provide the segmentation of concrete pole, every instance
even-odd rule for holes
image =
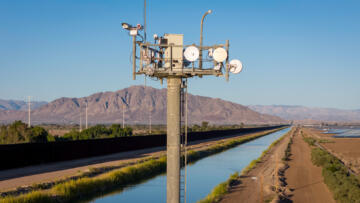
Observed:
[[[167,80],[168,84],[167,91],[167,203],[179,203],[180,199],[180,96],[181,82],[181,78],[173,77],[169,77]]]
[[[88,104],[86,101],[86,125],[85,129],[89,128],[88,127]]]
[[[79,131],[82,132],[82,116],[81,109],[82,111],[81,106],[81,104],[80,107],[80,122]]]
[[[122,128],[126,127],[125,126],[125,122],[124,115],[125,113],[124,104],[122,101]]]
[[[28,97],[28,128],[32,127],[31,126],[31,100],[30,102],[31,99],[29,95]]]

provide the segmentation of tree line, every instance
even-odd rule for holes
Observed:
[[[83,140],[89,139],[112,138],[117,137],[132,136],[133,132],[132,128],[127,127],[123,128],[118,124],[114,124],[108,127],[104,125],[96,125],[82,131],[81,132],[75,129],[73,129],[69,132],[61,136],[54,136],[50,134],[47,130],[42,127],[38,126],[33,126],[29,127],[21,121],[16,121],[11,124],[0,126],[0,144],[6,144],[29,143],[43,143],[55,141],[60,141]]]

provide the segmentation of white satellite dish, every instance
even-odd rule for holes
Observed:
[[[243,67],[242,62],[240,60],[234,59],[230,61],[230,70],[228,70],[232,73],[237,74],[241,72]]]
[[[222,62],[227,59],[227,52],[224,48],[218,47],[220,48],[216,48],[213,52],[213,56],[214,60],[218,62]]]
[[[194,46],[190,46],[186,48],[184,52],[184,55],[185,59],[191,62],[196,61],[199,57],[199,49],[196,47]]]

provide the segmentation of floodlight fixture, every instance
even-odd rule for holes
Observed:
[[[200,51],[199,56],[200,60],[199,63],[199,68],[202,69],[202,63],[203,65],[202,59],[203,39],[203,23],[206,16],[207,15],[212,13],[212,10],[208,10],[202,17],[201,22],[200,37]]]
[[[122,23],[122,28],[128,30],[130,30],[132,27],[130,24],[126,23]]]

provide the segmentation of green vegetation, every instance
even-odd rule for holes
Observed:
[[[360,183],[356,176],[348,172],[348,170],[338,159],[327,152],[319,148],[313,148],[311,154],[311,158],[313,163],[318,166],[322,166],[322,174],[324,178],[325,183],[332,192],[335,200],[342,203],[360,203]]]
[[[79,199],[85,197],[91,197],[102,192],[110,190],[117,188],[121,189],[127,185],[137,183],[143,180],[151,177],[162,172],[166,170],[166,159],[167,158],[163,157],[159,159],[154,159],[132,166],[125,167],[119,170],[108,173],[103,176],[96,178],[84,178],[76,180],[72,180],[68,182],[56,185],[53,189],[53,193],[60,198],[67,202],[71,202]]]
[[[74,129],[68,133],[64,134],[64,136],[60,138],[59,136],[58,140],[82,140],[91,139],[108,138],[121,137],[128,136],[132,136],[133,133],[131,128],[128,127],[122,128],[120,124],[114,124],[109,127],[107,127],[104,125],[96,125],[84,130],[80,132]]]
[[[122,128],[121,124],[103,125],[96,125],[79,132],[79,125],[61,125],[51,124],[36,126],[28,128],[26,124],[20,121],[16,121],[9,125],[4,125],[0,126],[0,144],[34,143],[56,141],[84,140],[91,139],[111,138],[138,135],[148,135],[148,125],[133,125]],[[239,125],[223,125],[219,126],[215,125],[210,125],[208,121],[203,121],[200,126],[196,124],[188,128],[188,132],[202,132],[206,131],[219,130],[240,129],[245,127],[244,123],[240,123]],[[152,131],[151,135],[160,134],[166,134],[166,125],[152,125]],[[50,134],[51,130],[55,130],[54,136]],[[57,134],[59,130],[61,131],[60,136]],[[248,127],[260,127],[258,126],[245,126]]]
[[[322,174],[324,178],[324,182],[333,194],[334,199],[338,202],[345,203],[360,203],[360,183],[358,178],[354,175],[343,165],[341,161],[326,151],[318,147],[313,147],[311,151],[311,159],[314,165],[322,167]],[[306,137],[303,133],[303,138],[310,146],[314,146],[317,140],[310,137]],[[324,143],[331,142],[331,141],[323,139],[318,141]]]
[[[288,144],[286,149],[285,150],[284,157],[281,159],[284,161],[288,161],[290,160],[291,152],[291,146],[293,142],[292,138],[290,138],[290,140]]]
[[[303,136],[303,140],[309,144],[311,146],[315,146],[316,141],[317,140],[311,137],[309,137]]]
[[[335,141],[326,139],[322,139],[318,140],[318,143],[335,143]]]
[[[26,143],[42,143],[46,142],[53,141],[56,139],[43,128],[38,126],[28,128],[26,124],[21,122],[22,121],[15,121],[15,122],[9,125],[4,125],[0,127],[0,144],[5,144]]]
[[[195,124],[190,127],[188,127],[188,132],[195,132],[206,131],[217,130],[221,130],[238,129],[243,128],[245,127],[244,123],[241,123],[237,125],[211,125],[208,123],[210,122],[204,121],[200,124],[202,125]],[[256,126],[251,126],[254,127]],[[248,125],[247,127],[249,127]]]
[[[24,123],[20,121],[16,121],[9,125],[4,125],[0,126],[0,144],[6,144],[29,143],[43,143],[53,141],[81,140],[92,139],[106,138],[110,138],[128,136],[132,136],[133,132],[132,128],[127,127],[123,128],[118,124],[114,124],[110,126],[100,125],[93,126],[80,132],[74,129],[60,137],[58,136],[52,136],[45,128],[38,126],[31,126],[30,128]]]
[[[2,199],[0,199],[0,203],[46,203],[55,202],[55,200],[51,198],[48,194],[39,192],[32,192],[25,195],[20,196],[16,197],[6,197]]]
[[[153,159],[137,164],[102,174],[92,178],[85,177],[76,180],[72,180],[62,183],[56,185],[47,192],[42,194],[42,197],[52,198],[52,200],[59,200],[63,202],[72,202],[81,199],[94,197],[100,194],[118,189],[122,189],[130,184],[135,184],[162,173],[166,171],[166,157],[161,157],[157,159]],[[285,128],[283,128],[257,133],[249,136],[238,138],[220,143],[203,150],[197,151],[188,151],[188,159],[189,163],[194,162],[202,158],[225,150],[246,142],[269,134]],[[5,199],[0,203],[18,202],[22,202],[17,200],[29,194],[14,197],[15,201],[9,201],[10,197]]]
[[[229,179],[222,183],[221,183],[214,188],[208,196],[197,202],[200,203],[210,203],[219,202],[224,195],[228,193],[231,187],[232,186],[240,183],[238,179],[239,175],[238,172],[236,172],[229,177]]]

